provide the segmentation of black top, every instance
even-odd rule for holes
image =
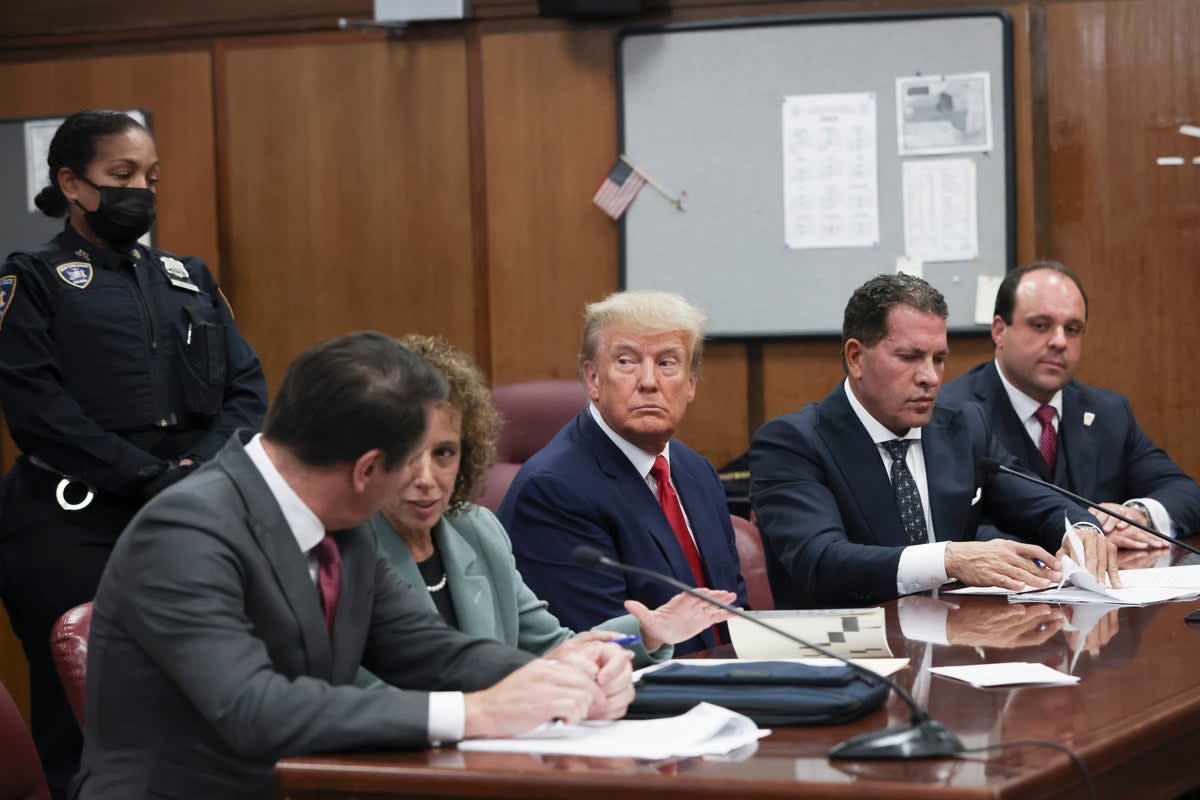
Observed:
[[[433,555],[417,564],[426,588],[429,592],[439,613],[445,622],[452,627],[458,627],[443,561],[439,553],[435,550]]]
[[[0,270],[0,397],[11,434],[22,451],[96,489],[122,495],[137,495],[148,477],[160,473],[166,460],[187,456],[199,461],[211,459],[236,428],[259,428],[266,408],[265,382],[257,356],[238,331],[231,312],[214,279],[202,261],[137,244],[123,249],[105,249],[90,242],[68,225],[61,234],[39,248],[11,254]]]

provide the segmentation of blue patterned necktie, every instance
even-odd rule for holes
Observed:
[[[912,440],[898,439],[881,443],[892,458],[890,476],[900,513],[904,531],[910,544],[923,544],[929,541],[926,527],[924,510],[916,483],[906,463],[906,455]]]

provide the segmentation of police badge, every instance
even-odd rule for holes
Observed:
[[[64,282],[77,288],[84,289],[89,285],[93,277],[93,266],[85,262],[68,262],[55,267],[56,271]]]
[[[184,266],[179,260],[166,256],[160,258],[170,283],[178,288],[194,292],[200,292],[199,287],[193,283],[189,274]]]
[[[10,307],[15,294],[17,279],[16,275],[8,275],[0,278],[0,326],[2,326],[5,317]]]

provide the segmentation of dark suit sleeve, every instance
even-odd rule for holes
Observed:
[[[592,502],[557,476],[537,473],[513,488],[501,511],[501,521],[512,538],[514,552],[523,578],[536,595],[549,604],[550,612],[566,627],[576,631],[586,630],[625,613],[622,602],[631,595],[625,579],[619,572],[575,565],[572,559],[574,548],[587,544],[614,560],[624,560],[615,547],[613,537],[600,523],[601,517]]]
[[[420,746],[427,743],[428,692],[390,688],[372,690],[332,684],[306,675],[291,677],[278,672],[246,609],[249,594],[272,588],[247,586],[247,573],[239,554],[219,529],[229,516],[215,515],[182,484],[147,508],[126,533],[119,575],[109,576],[122,586],[115,616],[149,658],[162,670],[231,749],[242,757],[273,760],[295,754],[332,750]],[[477,687],[526,661],[528,657],[493,642],[476,640],[447,627],[433,615],[410,602],[398,578],[381,561],[375,564],[373,626],[379,631],[372,640],[370,665],[391,681],[422,688]],[[286,624],[291,618],[278,618],[275,624]]]
[[[877,546],[852,542],[831,482],[839,482],[838,493],[844,495],[851,490],[811,430],[802,431],[786,417],[768,422],[755,436],[750,450],[751,496],[764,543],[779,570],[771,572],[772,587],[777,597],[805,597],[801,603],[815,605],[844,605],[848,597],[854,604],[873,604],[898,597],[896,578],[902,548]]]
[[[1128,418],[1128,435],[1125,443],[1126,477],[1128,496],[1116,498],[1090,498],[1100,502],[1120,502],[1139,497],[1153,498],[1164,506],[1178,535],[1184,537],[1200,531],[1200,486],[1151,441],[1137,423],[1127,400],[1122,398],[1123,409]],[[1116,455],[1100,453],[1100,458],[1111,457]]]

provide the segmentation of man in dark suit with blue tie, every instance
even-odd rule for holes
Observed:
[[[1106,571],[1117,587],[1115,549],[1103,538],[1092,517],[1052,492],[988,468],[988,459],[1011,466],[1017,463],[993,438],[979,408],[951,409],[935,405],[948,351],[946,324],[948,310],[943,295],[922,279],[901,275],[877,275],[854,292],[844,312],[842,355],[847,379],[824,400],[768,422],[755,436],[750,450],[751,498],[766,545],[768,572],[777,604],[783,607],[829,607],[869,605],[957,580],[967,584],[1019,589],[1024,585],[1045,587],[1060,577],[1057,552],[1064,538],[1064,516],[1076,527],[1085,552],[1072,555],[1101,579]],[[974,541],[982,512],[1021,533],[1027,541]]]
[[[738,604],[746,602],[726,499],[715,470],[705,459],[672,437],[695,394],[702,357],[705,316],[679,296],[657,291],[620,292],[587,307],[578,368],[591,403],[520,469],[497,514],[509,533],[522,577],[565,626],[582,631],[625,612],[625,602],[639,602],[652,608],[668,601],[676,590],[649,579],[574,565],[571,552],[579,545],[591,545],[613,559],[664,572],[691,585],[736,592]],[[715,645],[718,632],[710,630],[675,646],[677,656]]]
[[[975,403],[983,409],[1000,441],[1029,469],[1045,479],[1172,536],[1188,536],[1200,529],[1200,487],[1146,436],[1136,421],[1127,399],[1116,392],[1085,385],[1073,379],[1081,359],[1088,310],[1087,297],[1076,274],[1056,261],[1039,261],[1009,272],[998,291],[992,327],[995,357],[946,385],[941,401],[948,404]],[[1167,543],[1097,510],[1101,524],[1118,547],[1136,549],[1167,547]]]

